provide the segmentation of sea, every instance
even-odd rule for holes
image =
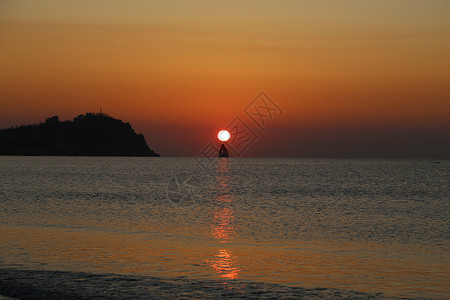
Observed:
[[[201,158],[49,157],[0,156],[0,296],[21,299],[208,299],[231,298],[264,299],[315,299],[450,298],[450,160],[325,159],[271,158]]]

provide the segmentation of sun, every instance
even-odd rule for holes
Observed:
[[[226,130],[221,130],[218,134],[218,139],[223,142],[228,141],[230,138],[230,133]]]

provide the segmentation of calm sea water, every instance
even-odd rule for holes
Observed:
[[[222,297],[307,297],[314,298],[345,297],[417,297],[450,298],[450,161],[411,160],[252,159],[138,158],[58,157],[0,157],[0,293],[21,297],[31,293],[53,296],[69,295],[83,298],[110,298],[168,296],[211,298]]]

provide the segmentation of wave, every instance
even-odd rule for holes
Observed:
[[[258,299],[280,298],[295,299],[380,299],[385,297],[380,293],[366,293],[354,291],[325,288],[305,288],[276,284],[235,280],[201,280],[189,279],[184,277],[166,278],[133,275],[111,274],[102,274],[79,272],[0,268],[0,295],[21,299],[154,299],[169,298],[186,299],[190,298],[203,299],[235,298]]]

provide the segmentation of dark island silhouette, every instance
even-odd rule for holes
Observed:
[[[149,148],[142,134],[136,134],[130,124],[118,119],[113,118],[103,112],[98,113],[87,113],[84,115],[80,115],[71,121],[59,121],[58,115],[46,119],[45,123],[31,125],[27,125],[6,129],[0,129],[0,155],[31,155],[54,156],[149,156],[156,157],[160,156]]]

